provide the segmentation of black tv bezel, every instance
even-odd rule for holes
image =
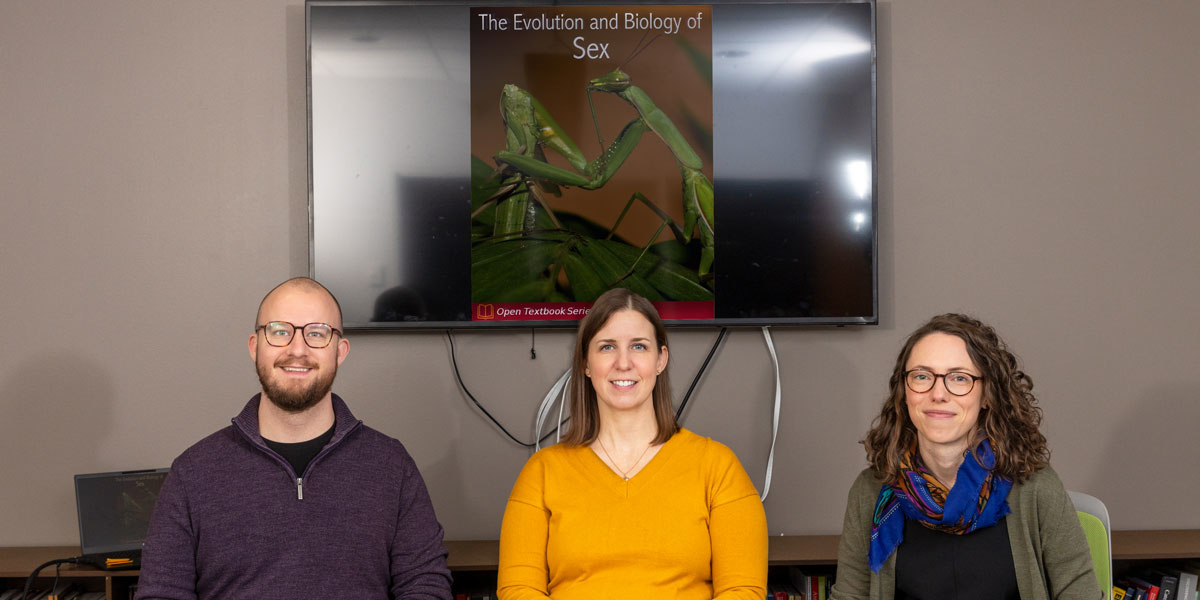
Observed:
[[[766,317],[695,319],[680,320],[664,319],[666,325],[672,327],[713,327],[818,326],[877,325],[879,321],[879,285],[878,106],[878,75],[877,0],[715,0],[700,2],[673,0],[626,0],[619,2],[536,0],[516,2],[508,0],[348,0],[305,0],[306,152],[307,209],[308,217],[308,276],[315,278],[315,230],[313,177],[312,52],[311,9],[315,6],[387,6],[452,5],[472,7],[541,6],[733,5],[756,4],[866,4],[870,6],[870,16],[871,164],[871,262],[872,314],[867,316],[837,317]],[[452,321],[374,321],[364,325],[345,325],[346,331],[482,330],[545,329],[575,329],[579,320],[521,321],[494,321],[456,320]]]

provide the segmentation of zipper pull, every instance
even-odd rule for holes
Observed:
[[[298,500],[303,500],[303,479],[298,477],[296,481],[297,487]]]

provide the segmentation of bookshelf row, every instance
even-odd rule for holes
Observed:
[[[1185,559],[1200,560],[1200,530],[1144,530],[1140,531],[1114,531],[1112,537],[1114,568],[1114,580],[1143,568],[1153,562]],[[772,536],[769,540],[769,562],[773,579],[782,567],[793,566],[824,567],[831,573],[836,563],[839,535],[803,535],[799,536]],[[456,589],[494,584],[499,555],[499,545],[497,540],[445,541],[449,554],[448,564],[456,577]],[[77,555],[80,548],[72,546],[46,546],[42,547],[0,547],[0,592],[21,587],[32,569],[49,560]],[[137,570],[109,572],[73,565],[63,565],[59,575],[85,591],[104,591],[108,600],[126,600],[138,574]],[[48,587],[55,571],[51,568],[43,572],[39,581],[43,587]]]

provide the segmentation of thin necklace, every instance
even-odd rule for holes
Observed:
[[[630,477],[628,473],[638,466],[651,446],[651,444],[648,444],[642,453],[631,467],[626,470],[622,470],[608,452],[603,443],[602,439],[597,436],[597,441],[600,445],[602,450],[614,468],[618,471],[625,481],[629,481]]]

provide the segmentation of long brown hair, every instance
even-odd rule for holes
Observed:
[[[890,379],[890,393],[864,441],[868,460],[878,477],[889,484],[896,484],[900,475],[898,463],[900,455],[915,442],[916,430],[909,417],[906,400],[905,367],[916,343],[931,333],[944,333],[962,339],[972,360],[981,373],[983,389],[978,428],[970,444],[973,452],[983,438],[988,438],[996,457],[995,472],[1016,482],[1022,481],[1048,464],[1050,454],[1045,438],[1039,430],[1043,414],[1032,391],[1033,383],[1030,377],[1020,369],[1017,359],[993,328],[969,316],[948,312],[934,317],[910,335],[899,354]]]
[[[616,288],[602,294],[595,302],[588,313],[580,322],[572,365],[572,377],[570,387],[570,401],[571,421],[562,442],[569,445],[586,445],[594,442],[599,433],[600,425],[597,396],[591,380],[585,376],[590,343],[600,329],[604,327],[615,313],[626,310],[636,311],[646,318],[654,328],[656,340],[656,351],[660,352],[669,347],[665,326],[653,305],[645,298],[626,289]],[[669,367],[658,374],[651,394],[658,432],[652,444],[666,443],[679,429],[673,411],[668,371]]]

